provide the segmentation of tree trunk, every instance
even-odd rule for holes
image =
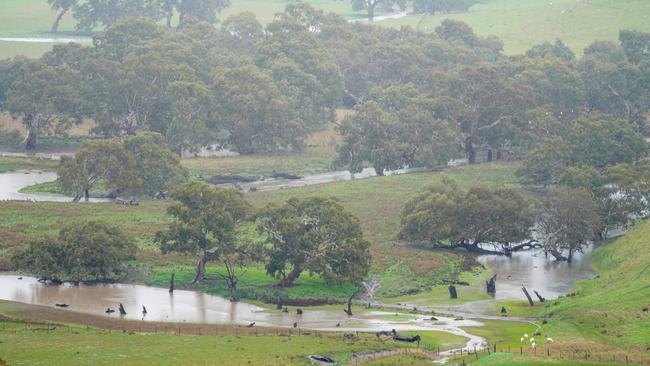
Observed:
[[[237,292],[236,283],[237,282],[231,279],[228,279],[227,281],[230,292],[230,301],[233,302],[238,302],[239,300]]]
[[[374,14],[376,5],[372,4],[369,4],[368,7],[368,21],[370,22],[374,21]]]
[[[550,249],[545,250],[549,253],[558,261],[568,260],[567,259],[567,258],[562,255],[557,249],[553,248],[548,248]]]
[[[197,265],[196,274],[194,278],[191,282],[192,283],[196,283],[204,280],[205,274],[205,268],[206,262],[207,260],[205,252],[199,259]]]
[[[522,287],[522,291],[523,291],[530,305],[530,306],[534,306],[534,303],[530,295],[525,287]]]
[[[353,315],[352,308],[352,300],[354,297],[359,291],[359,289],[358,289],[352,293],[348,298],[347,303],[347,309],[344,309],[344,311],[348,316],[352,316]]]
[[[87,203],[89,200],[89,190],[87,187],[84,191],[84,199]]]
[[[465,141],[465,153],[467,157],[469,165],[470,164],[475,164],[476,162],[476,152],[474,148],[473,144],[471,140],[471,137],[467,137]]]
[[[291,287],[294,281],[299,277],[303,270],[303,268],[299,266],[295,266],[291,272],[276,285],[278,287],[284,288],[285,287]]]
[[[27,134],[25,149],[28,150],[34,150],[36,149],[37,141],[37,132],[33,129],[29,129],[28,132],[28,136]]]
[[[569,249],[569,254],[567,260],[570,265],[572,263],[573,255],[573,249]]]
[[[501,160],[502,158],[502,153],[500,149],[497,149],[496,158],[496,160]]]
[[[169,293],[173,293],[174,289],[174,285],[175,273],[172,273],[170,278],[169,289]]]
[[[57,33],[60,22],[63,16],[68,12],[69,8],[64,8],[58,13],[52,26],[50,32],[53,33]]]
[[[487,160],[488,162],[492,162],[493,160],[493,154],[492,149],[488,149]]]

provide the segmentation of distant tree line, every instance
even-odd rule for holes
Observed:
[[[650,99],[649,34],[633,31],[620,31],[620,43],[598,41],[589,46],[580,59],[561,41],[536,45],[523,55],[507,56],[502,53],[503,44],[497,37],[479,37],[464,23],[447,19],[430,35],[409,28],[393,29],[349,22],[340,16],[319,11],[304,3],[294,3],[264,28],[251,13],[236,14],[222,22],[219,28],[197,18],[188,18],[184,26],[172,29],[155,23],[151,18],[121,18],[114,25],[94,36],[93,46],[59,45],[38,60],[18,58],[0,62],[0,108],[21,119],[28,131],[26,146],[34,149],[38,136],[65,133],[71,125],[90,118],[95,123],[94,133],[105,138],[146,130],[160,133],[173,151],[182,152],[216,142],[242,153],[293,151],[301,149],[306,135],[334,120],[334,108],[349,107],[357,110],[338,126],[344,140],[336,163],[356,170],[372,165],[379,172],[406,166],[433,167],[463,154],[473,164],[485,152],[487,160],[523,158],[529,154],[539,161],[548,160],[559,166],[543,173],[551,176],[534,178],[555,182],[568,157],[543,156],[543,146],[566,147],[549,151],[571,155],[580,149],[567,138],[586,139],[569,131],[585,124],[616,125],[627,137],[612,133],[626,149],[611,154],[631,154],[632,158],[611,157],[629,163],[639,159],[638,137],[645,133]],[[526,175],[539,175],[534,166],[529,166]]]

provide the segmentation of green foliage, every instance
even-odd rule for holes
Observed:
[[[17,268],[36,274],[41,277],[55,281],[96,281],[117,280],[125,274],[124,262],[135,258],[136,247],[134,243],[117,228],[100,222],[89,221],[84,223],[70,224],[61,229],[57,239],[46,238],[33,242],[23,249],[18,251],[14,254],[13,260]]]
[[[385,170],[393,170],[405,167],[433,167],[444,165],[451,159],[456,156],[458,143],[458,134],[454,126],[445,120],[437,119],[428,106],[431,101],[418,93],[412,85],[392,87],[382,91],[374,90],[369,101],[357,106],[356,112],[344,120],[338,129],[343,138],[343,143],[339,146],[337,164],[347,165],[352,172],[362,171],[366,162],[373,166],[378,175],[383,175]]]
[[[76,28],[79,30],[91,31],[99,26],[104,27],[109,27],[116,23],[121,19],[127,17],[148,17],[155,21],[161,20],[163,13],[158,0],[90,0],[82,2],[75,10],[74,17],[78,21]]]
[[[150,197],[154,197],[161,192],[169,191],[187,180],[187,171],[181,166],[179,157],[167,148],[163,137],[157,133],[149,132],[133,136],[126,136],[122,141],[125,151],[134,158],[136,175],[141,181],[141,187],[140,192]]]
[[[571,262],[574,253],[582,251],[596,235],[601,224],[598,208],[589,191],[582,189],[574,189],[566,187],[559,187],[550,191],[543,203],[537,222],[539,227],[537,231],[543,237],[542,241],[546,251],[550,253],[558,260],[567,260]],[[563,252],[568,252],[568,257],[563,257]]]
[[[231,292],[231,301],[239,301],[236,287],[238,280],[238,271],[244,270],[249,261],[255,258],[256,250],[248,243],[240,241],[235,232],[247,216],[250,210],[250,206],[241,193],[230,189],[211,188],[201,183],[191,182],[179,187],[171,194],[176,203],[168,207],[168,214],[174,218],[167,231],[161,231],[156,234],[156,241],[160,246],[162,253],[175,252],[189,254],[200,255],[196,274],[192,282],[202,281],[205,275],[205,265],[208,260],[216,260],[225,268],[225,274],[219,273],[226,281]]]
[[[268,236],[268,262],[266,267],[269,274],[281,278],[280,287],[290,287],[304,270],[319,275],[330,282],[357,282],[364,278],[370,266],[369,242],[363,239],[363,235],[358,219],[346,210],[332,198],[311,197],[303,199],[291,199],[282,205],[269,205],[258,214],[258,225],[260,232]]]
[[[116,140],[92,140],[84,142],[74,157],[62,157],[57,172],[59,183],[64,193],[74,196],[74,200],[78,201],[83,197],[88,200],[88,191],[101,180],[110,191],[116,190],[120,193],[127,193],[136,192],[143,185],[136,170],[136,163],[133,155],[126,151],[121,143]]]
[[[408,201],[402,210],[400,239],[442,246],[448,245],[452,248],[459,246],[474,250],[481,244],[491,244],[506,253],[512,244],[518,243],[530,238],[534,219],[531,201],[520,191],[510,188],[493,188],[477,185],[464,192],[451,180],[443,180]]]
[[[564,133],[541,140],[537,145],[532,148],[518,174],[531,183],[548,185],[557,183],[567,167],[579,165],[587,165],[601,170],[613,165],[621,163],[634,164],[640,161],[647,153],[647,145],[642,135],[636,130],[632,124],[607,115],[597,114],[584,115],[569,123]]]

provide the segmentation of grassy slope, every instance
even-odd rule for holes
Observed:
[[[315,353],[328,355],[345,365],[353,352],[414,346],[393,342],[385,342],[372,335],[360,333],[351,339],[347,339],[340,333],[313,333],[296,336],[296,330],[291,330],[294,336],[287,337],[288,329],[252,328],[224,325],[174,324],[128,321],[75,313],[47,307],[0,301],[0,356],[11,365],[38,364],[47,360],[47,364],[66,365],[109,365],[118,364],[141,365],[202,365],[206,364],[243,365],[308,365],[306,356]],[[419,332],[428,347],[446,349],[464,344],[465,338],[442,332]],[[51,331],[35,330],[46,328],[44,322],[52,324],[57,328]],[[182,335],[174,335],[179,328]],[[285,336],[275,336],[279,332]]]
[[[596,39],[617,41],[620,29],[633,29],[650,32],[650,3],[646,0],[592,0],[588,1],[564,0],[487,0],[471,8],[471,12],[448,15],[423,16],[414,16],[382,22],[381,25],[398,27],[404,25],[410,25],[424,31],[432,31],[445,19],[450,18],[465,21],[481,36],[496,35],[505,42],[505,53],[512,54],[523,53],[533,45],[546,41],[553,41],[559,37],[576,52],[580,54],[584,48]]]
[[[58,161],[51,160],[47,159],[37,159],[18,157],[0,156],[0,173],[13,172],[13,171],[26,170],[52,171],[56,170],[57,164],[58,166]]]
[[[553,320],[545,330],[562,334],[578,334],[583,337],[601,343],[643,349],[650,347],[650,314],[648,310],[650,303],[650,220],[639,224],[628,233],[613,243],[600,248],[594,255],[593,263],[600,273],[599,278],[578,283],[576,296],[564,298],[550,306],[545,313]]]
[[[403,294],[411,289],[428,289],[434,283],[443,279],[453,279],[463,270],[469,269],[474,265],[458,253],[422,251],[399,246],[395,239],[399,226],[399,215],[404,201],[427,185],[446,175],[465,187],[481,182],[503,185],[517,185],[514,175],[515,165],[507,163],[497,163],[457,168],[445,173],[425,173],[368,179],[269,192],[250,193],[246,197],[258,208],[269,202],[281,202],[291,197],[304,197],[314,195],[326,195],[336,197],[361,220],[365,235],[372,243],[371,252],[373,256],[372,274],[382,279],[382,296]],[[61,226],[76,219],[106,220],[121,227],[127,234],[135,238],[143,250],[140,255],[140,263],[158,268],[154,272],[154,280],[164,281],[170,270],[189,273],[191,269],[192,258],[172,257],[161,257],[153,247],[151,241],[154,233],[164,227],[168,219],[165,213],[166,202],[146,202],[136,207],[107,204],[80,204],[0,202],[0,249],[24,244],[34,238],[44,235],[54,235]],[[331,289],[324,292],[325,296],[339,296],[339,290]],[[261,281],[254,270],[249,274],[256,284]],[[303,291],[300,286],[291,291]],[[301,281],[310,281],[306,275]],[[187,265],[184,271],[179,265]]]
[[[578,54],[595,39],[616,40],[621,29],[634,29],[650,32],[650,2],[643,0],[593,0],[587,1],[565,0],[488,0],[472,7],[471,12],[447,15],[426,16],[416,15],[400,19],[384,21],[376,24],[395,27],[406,25],[412,26],[424,31],[432,31],[443,19],[451,18],[468,22],[479,35],[496,35],[504,41],[506,53],[513,54],[524,52],[532,46],[544,41],[554,41],[557,37],[563,40]],[[0,37],[17,36],[36,36],[48,32],[55,15],[47,6],[45,0],[3,0],[0,6]],[[290,1],[286,0],[232,0],[232,6],[224,11],[222,18],[244,11],[252,11],[262,23],[267,23],[273,19],[275,13],[282,11]],[[37,57],[52,46],[48,44],[33,44],[0,42],[0,58],[21,54],[33,57]],[[307,1],[318,8],[337,13],[347,18],[358,18],[363,14],[352,10],[348,1],[318,0]],[[62,21],[61,30],[67,32],[74,31],[74,20],[68,14]]]

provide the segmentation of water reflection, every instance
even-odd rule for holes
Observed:
[[[71,202],[72,198],[64,196],[21,193],[18,191],[25,187],[38,184],[55,181],[57,177],[56,173],[52,172],[33,172],[18,172],[4,173],[0,174],[0,200],[26,200],[33,201],[56,202]],[[110,200],[104,199],[91,199],[91,202],[107,202]]]
[[[463,326],[480,326],[481,322],[440,317],[434,322],[419,315],[394,317],[394,313],[380,312],[361,312],[350,317],[341,310],[314,310],[306,309],[302,315],[298,315],[295,309],[287,313],[269,310],[245,302],[233,303],[223,298],[200,292],[177,290],[171,295],[167,289],[139,285],[117,284],[85,285],[76,286],[65,284],[59,286],[39,283],[35,278],[25,277],[21,280],[12,275],[0,275],[0,299],[37,305],[52,306],[63,303],[69,305],[68,311],[119,318],[118,305],[122,303],[127,313],[124,319],[149,321],[247,325],[253,322],[260,326],[293,327],[294,321],[301,328],[338,331],[359,330],[440,330],[465,335],[458,327]],[[145,317],[142,312],[143,304],[148,309]],[[115,310],[115,313],[106,314],[108,308]],[[476,337],[469,337],[474,341],[481,340]]]
[[[478,261],[497,275],[497,288],[495,299],[508,299],[525,300],[525,296],[521,289],[522,285],[526,286],[530,293],[534,296],[533,291],[537,291],[546,298],[551,299],[574,291],[576,281],[593,278],[597,273],[590,265],[590,260],[594,246],[590,246],[582,253],[576,253],[572,263],[555,261],[551,255],[547,257],[542,249],[536,249],[514,253],[511,257],[491,255],[483,255],[478,257]]]

